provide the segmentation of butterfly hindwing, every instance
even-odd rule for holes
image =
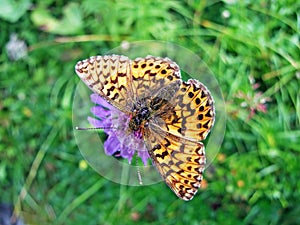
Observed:
[[[151,123],[146,131],[144,138],[147,148],[154,164],[161,175],[170,188],[171,188],[176,195],[184,200],[191,200],[194,196],[200,186],[206,158],[205,157],[204,145],[202,143],[194,142],[177,137],[160,129],[159,127]]]

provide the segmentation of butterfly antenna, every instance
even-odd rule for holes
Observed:
[[[141,186],[143,184],[142,180],[141,171],[140,173],[140,168],[141,167],[137,166],[137,172],[139,183]],[[138,165],[138,157],[136,157],[136,165]]]
[[[86,130],[84,131],[93,130],[100,130],[104,129],[111,130],[115,129],[115,130],[119,129],[123,130],[121,129],[125,129],[125,125],[124,127],[87,127],[89,128],[80,127],[76,126],[75,129],[78,130]]]
[[[80,127],[75,127],[76,130],[86,130],[84,131],[91,130],[95,130],[110,129],[116,129],[113,127],[90,127],[86,128]]]

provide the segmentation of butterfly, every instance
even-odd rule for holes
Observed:
[[[200,142],[207,137],[214,123],[215,117],[214,101],[209,91],[200,81],[193,79],[186,81],[182,80],[179,66],[169,58],[149,56],[132,60],[122,55],[106,55],[104,56],[94,56],[78,62],[75,67],[76,73],[88,87],[130,118],[128,125],[127,132],[135,133],[143,140],[154,165],[170,189],[180,198],[187,201],[192,199],[198,190],[202,180],[206,161],[204,144]]]

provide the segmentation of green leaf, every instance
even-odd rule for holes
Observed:
[[[0,6],[0,17],[5,20],[13,23],[18,21],[25,13],[29,8],[31,4],[30,0],[12,1],[14,0],[2,0]]]
[[[61,20],[57,19],[50,14],[50,12],[43,8],[35,10],[31,15],[31,20],[32,18],[33,23],[41,29],[47,32],[52,33],[63,35],[67,35],[76,34],[81,30],[82,24],[82,19],[81,12],[77,3],[71,3],[67,5],[66,5],[63,10],[63,16]]]

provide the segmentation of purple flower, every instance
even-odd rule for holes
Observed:
[[[107,155],[113,155],[128,159],[130,164],[133,156],[137,152],[138,157],[140,157],[145,165],[147,165],[147,161],[149,157],[143,138],[138,134],[133,133],[129,130],[128,125],[130,119],[129,115],[125,114],[104,100],[100,95],[92,93],[90,97],[92,102],[97,104],[90,109],[96,118],[88,117],[88,121],[89,121],[91,125],[97,128],[102,128],[107,135],[108,135],[107,139],[104,143],[104,150]]]

